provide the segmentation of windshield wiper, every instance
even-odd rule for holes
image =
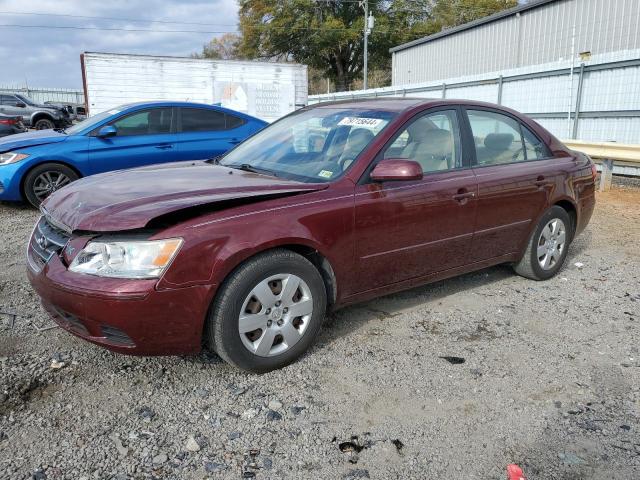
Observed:
[[[67,134],[66,129],[64,128],[54,128],[54,132],[55,131],[59,133]]]
[[[269,176],[277,177],[276,173],[267,169],[258,168],[246,163],[239,165],[228,164],[230,165],[223,165],[225,166],[253,173],[271,175]]]

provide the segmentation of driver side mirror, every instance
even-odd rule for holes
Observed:
[[[17,102],[15,105],[15,107],[20,108],[26,108],[26,104],[22,102]]]
[[[376,165],[370,175],[370,178],[374,181],[378,182],[387,181],[402,181],[421,180],[423,177],[423,171],[421,165],[415,161],[404,159],[383,159]]]
[[[102,138],[106,138],[113,137],[117,135],[117,129],[115,126],[111,125],[106,125],[108,126],[104,126],[97,132],[97,137]]]

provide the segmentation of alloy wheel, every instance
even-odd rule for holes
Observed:
[[[71,181],[69,177],[61,172],[53,171],[46,171],[37,176],[33,185],[33,192],[38,199],[38,200],[42,201],[55,191],[70,183]]]

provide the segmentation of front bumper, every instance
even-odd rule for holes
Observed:
[[[135,355],[177,355],[198,353],[201,348],[203,327],[209,304],[209,287],[199,286],[162,290],[156,290],[156,280],[127,280],[103,278],[69,272],[59,256],[53,255],[39,272],[32,259],[28,257],[27,277],[39,296],[45,309],[62,328],[83,339],[116,352]]]
[[[25,162],[17,162],[17,163],[5,165],[0,165],[0,201],[22,201],[22,196],[20,188],[20,182],[23,174],[29,164]]]

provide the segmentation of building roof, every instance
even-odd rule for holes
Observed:
[[[513,8],[502,11],[486,17],[454,27],[442,31],[398,46],[394,47],[389,50],[391,53],[403,50],[441,38],[451,35],[502,19],[522,12],[534,9],[553,2],[562,1],[567,0],[531,0],[530,2]]]

